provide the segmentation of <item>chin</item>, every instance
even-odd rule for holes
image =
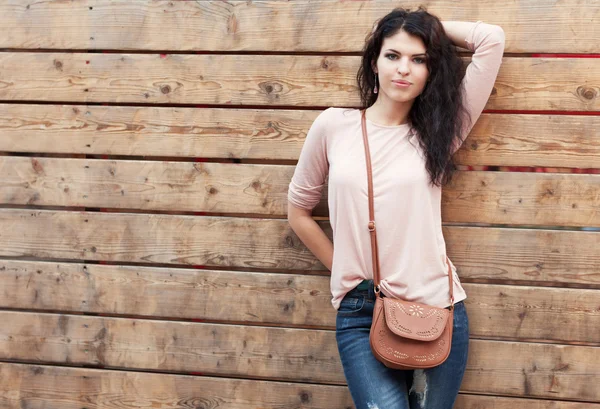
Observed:
[[[410,95],[410,96],[392,97],[390,95],[390,99],[396,102],[406,102],[414,100],[418,95]]]

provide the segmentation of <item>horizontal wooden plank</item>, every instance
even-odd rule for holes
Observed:
[[[453,409],[600,409],[600,404],[585,402],[573,402],[550,400],[526,399],[511,398],[507,397],[459,394]]]
[[[552,174],[529,172],[467,172],[458,172],[456,179],[442,190],[442,219],[446,222],[537,225],[542,226],[579,226],[600,227],[600,175],[564,174]]]
[[[0,209],[0,257],[26,257],[118,262],[157,263],[285,270],[328,271],[303,244],[291,229],[287,220],[272,220],[245,218],[90,212],[75,212],[29,209]],[[460,271],[461,276],[471,279],[486,279],[600,286],[600,233],[595,232],[507,228],[442,226],[450,258]],[[321,221],[320,226],[331,240],[332,234],[329,222]]]
[[[173,371],[178,373],[201,372],[207,375],[216,375],[317,383],[344,384],[345,380],[338,353],[334,331],[241,326],[216,324],[148,320],[0,311],[0,359],[92,365],[147,370]],[[600,390],[594,386],[600,373],[600,356],[595,347],[471,340],[466,374],[462,386],[462,391],[493,394],[600,402]]]
[[[600,116],[496,114],[482,114],[454,157],[455,163],[463,165],[525,166],[587,168],[600,168]]]
[[[171,375],[94,369],[6,363],[0,362],[0,391],[10,391],[10,393],[0,393],[0,405],[6,409],[20,409],[42,404],[46,409],[79,409],[83,407],[101,408],[107,406],[148,407],[176,407],[189,403],[196,406],[199,402],[213,404],[231,409],[355,409],[347,386],[288,383],[200,376]],[[600,404],[460,394],[455,405],[454,409],[600,409]]]
[[[399,5],[393,0],[384,0],[360,2],[328,1],[311,2],[305,1],[284,2],[280,1],[251,2],[243,1],[141,1],[133,2],[124,0],[80,1],[75,4],[59,2],[46,2],[26,4],[17,0],[3,2],[0,12],[0,24],[8,33],[1,38],[0,47],[23,48],[110,49],[241,51],[347,51],[358,52],[374,21]],[[501,25],[506,31],[508,52],[553,52],[574,53],[597,52],[597,40],[600,36],[600,31],[589,17],[597,14],[600,6],[592,0],[570,0],[558,3],[523,4],[515,1],[502,3],[501,7],[491,0],[465,2],[464,7],[456,8],[454,1],[442,0],[427,8],[442,20],[480,20]],[[420,2],[403,2],[401,6],[416,9]]]
[[[355,408],[346,386],[307,384],[224,378],[146,373],[8,363],[0,363],[0,406],[4,409],[44,408],[49,409],[73,409],[92,408],[99,409],[111,407],[128,408],[199,408],[258,409],[345,409]],[[563,409],[580,409],[576,407],[566,407]]]
[[[159,268],[0,260],[0,308],[130,315],[141,317],[197,319],[224,322],[310,327],[334,330],[336,313],[331,304],[329,277],[281,274]],[[600,290],[528,287],[463,283],[468,296],[465,301],[469,316],[471,337],[497,338],[584,344],[600,346],[600,309],[598,301]],[[236,306],[223,309],[223,305]]]
[[[0,104],[0,152],[28,152],[66,154],[120,155],[203,158],[297,160],[312,122],[321,111],[313,110],[208,108],[104,106],[19,104]],[[600,116],[493,114],[483,113],[454,158],[459,165],[536,166],[586,168],[600,167]]]
[[[124,209],[253,214],[272,216],[287,216],[288,188],[294,172],[293,166],[183,162],[102,160],[86,159],[0,156],[0,203],[18,205],[98,207]],[[600,175],[586,174],[549,174],[516,172],[459,171],[454,181],[443,189],[442,204],[442,219],[447,222],[555,226],[581,226],[600,227]],[[316,216],[328,216],[328,189],[324,186],[320,203],[313,213]]]
[[[0,65],[3,71],[3,85],[0,89],[0,101],[70,101],[74,102],[212,104],[289,106],[358,106],[360,102],[355,76],[360,64],[360,56],[240,55],[208,55],[170,54],[165,57],[158,54],[76,53],[54,53],[0,52]],[[600,110],[600,96],[592,84],[600,77],[600,65],[590,58],[521,58],[505,57],[486,108],[505,110],[570,110],[596,112]]]
[[[211,108],[103,106],[19,104],[0,104],[0,151],[19,152],[80,153],[102,155],[127,155],[205,158],[297,160],[305,140],[308,129],[321,111],[309,110]]]
[[[600,246],[600,234],[594,232],[505,228],[442,226],[449,256],[460,271],[460,276],[469,280],[494,280],[498,282],[516,283],[522,281],[583,286],[591,285],[597,288],[600,283],[600,255],[597,250]]]

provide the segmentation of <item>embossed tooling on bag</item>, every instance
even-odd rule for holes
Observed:
[[[398,335],[417,340],[435,340],[442,334],[447,322],[449,311],[432,308],[426,305],[415,303],[408,305],[400,301],[388,298],[384,300],[384,311],[386,324],[392,332]]]

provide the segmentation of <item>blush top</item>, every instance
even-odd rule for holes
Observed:
[[[429,184],[429,177],[425,167],[425,157],[414,136],[409,139],[409,124],[386,126],[367,120],[367,130],[372,166],[375,218],[380,264],[381,291],[384,295],[441,307],[450,306],[446,258],[446,246],[442,231],[441,208],[441,188]],[[320,201],[327,178],[328,207],[334,247],[330,283],[333,307],[337,310],[345,294],[364,280],[373,278],[372,258],[370,236],[367,226],[369,220],[367,172],[359,109],[330,107],[320,113],[309,129],[288,189],[288,200],[296,207],[312,210]],[[464,96],[472,121],[455,144],[452,153],[456,151],[483,111],[491,92],[501,65],[505,42],[504,32],[500,26],[477,21],[465,39],[468,49],[474,52],[463,79]],[[465,299],[466,294],[461,284],[454,265],[450,259],[453,277],[455,303]]]

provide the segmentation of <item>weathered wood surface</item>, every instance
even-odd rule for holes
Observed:
[[[0,363],[0,406],[7,409],[20,409],[42,404],[48,409],[70,409],[116,407],[197,407],[201,405],[208,407],[225,407],[229,409],[354,409],[348,389],[344,386],[292,383],[197,376],[173,375],[36,365],[5,363]],[[600,404],[590,403],[497,397],[467,394],[460,394],[454,409],[600,409]]]
[[[286,106],[356,106],[360,103],[355,76],[360,63],[359,56],[238,55],[216,55],[170,54],[165,57],[158,54],[0,52],[0,65],[3,75],[3,85],[0,89],[0,100],[70,102],[213,104]],[[532,58],[504,57],[494,88],[487,104],[486,109],[515,110],[572,110],[596,112],[600,110],[600,96],[593,83],[600,77],[600,65],[590,58]]]
[[[0,24],[7,32],[0,39],[0,47],[9,48],[153,50],[201,51],[333,51],[358,52],[373,22],[398,6],[398,2],[391,0],[365,1],[266,1],[262,2],[234,1],[136,1],[118,0],[28,3],[17,0],[3,1],[0,10]],[[451,0],[440,0],[428,5],[428,10],[443,20],[478,20],[501,25],[507,34],[507,52],[588,53],[596,52],[600,29],[590,16],[597,15],[600,7],[594,0],[570,0],[559,2],[528,3],[515,0],[499,4],[493,0],[463,1],[460,8]],[[413,9],[423,3],[408,1],[400,5]]]
[[[166,268],[0,260],[0,308],[110,314],[153,318],[185,319],[255,325],[293,326],[334,330],[336,311],[332,308],[328,276],[322,276]],[[600,309],[598,301],[600,290],[572,289],[462,283],[469,297],[465,301],[469,316],[471,337],[585,344],[600,346]]]
[[[28,257],[96,261],[154,263],[285,270],[301,270],[307,272],[327,270],[293,233],[287,220],[275,220],[223,217],[204,217],[177,215],[55,211],[34,209],[0,209],[0,257]],[[600,234],[594,232],[509,228],[444,226],[443,232],[451,259],[459,269],[462,277],[476,280],[487,279],[499,281],[525,281],[540,284],[570,284],[600,288]],[[322,220],[319,225],[331,239],[332,235],[329,223]]]
[[[297,160],[305,140],[307,131],[321,110],[290,110],[217,108],[153,107],[17,104],[0,104],[0,151],[65,154],[122,155],[195,158]],[[515,114],[484,114],[479,118],[455,157],[456,164],[463,165],[531,166],[600,168],[600,116]]]
[[[0,359],[63,363],[77,365],[94,365],[141,370],[173,371],[180,373],[200,372],[204,374],[288,381],[335,384],[346,384],[338,353],[334,331],[149,320],[0,311],[1,332],[0,343]],[[471,340],[466,374],[462,386],[462,391],[491,394],[600,402],[600,389],[596,388],[597,380],[600,375],[600,357],[595,347],[481,340]]]
[[[0,408],[191,407],[353,409],[340,364],[334,336],[335,311],[330,307],[329,274],[292,232],[285,217],[287,186],[308,130],[321,107],[359,105],[355,79],[360,49],[373,21],[398,5],[396,1],[135,1],[25,2],[8,0],[0,4],[0,24],[8,34],[1,36],[0,153],[34,154],[40,157],[0,156],[0,206],[43,206],[45,210],[0,208],[0,356],[0,370]],[[454,183],[444,189],[443,218],[448,251],[466,288],[472,339],[468,368],[455,409],[600,409],[600,358],[599,353],[600,233],[562,230],[561,227],[600,226],[598,175],[481,172],[459,172]],[[600,26],[594,23],[600,4],[587,0],[542,4],[476,2],[457,8],[453,1],[443,0],[428,9],[444,20],[480,20],[504,27],[507,50],[486,110],[455,157],[458,165],[600,168],[599,66],[593,58],[547,58],[513,53],[595,53]],[[198,157],[227,161],[238,158],[249,163],[195,163]],[[327,217],[326,190],[314,216]],[[84,159],[85,155],[118,155],[110,160]],[[141,263],[137,266],[89,264],[85,262]],[[83,158],[43,158],[45,154],[79,155]],[[331,239],[331,228],[325,220],[318,222]],[[80,211],[105,207],[118,213]],[[537,228],[498,228],[495,223]],[[158,107],[151,104],[187,104],[180,107]],[[564,115],[565,111],[578,111],[593,115]],[[519,110],[548,111],[520,115]],[[152,211],[195,214],[147,214]],[[104,103],[116,106],[89,106],[85,103]],[[177,162],[175,158],[194,158],[192,162]],[[114,50],[110,53],[92,53],[87,50]],[[119,104],[149,104],[136,108]],[[484,224],[463,227],[451,223]]]
[[[100,207],[181,212],[247,213],[266,216],[287,216],[288,188],[295,167],[282,165],[236,164],[185,162],[106,160],[30,157],[0,157],[0,166],[3,176],[0,186],[0,203],[18,205]],[[550,174],[515,172],[460,171],[452,183],[443,189],[443,207],[442,218],[446,222],[600,227],[600,175],[586,174]],[[327,186],[324,186],[320,203],[313,213],[316,216],[327,216]]]

